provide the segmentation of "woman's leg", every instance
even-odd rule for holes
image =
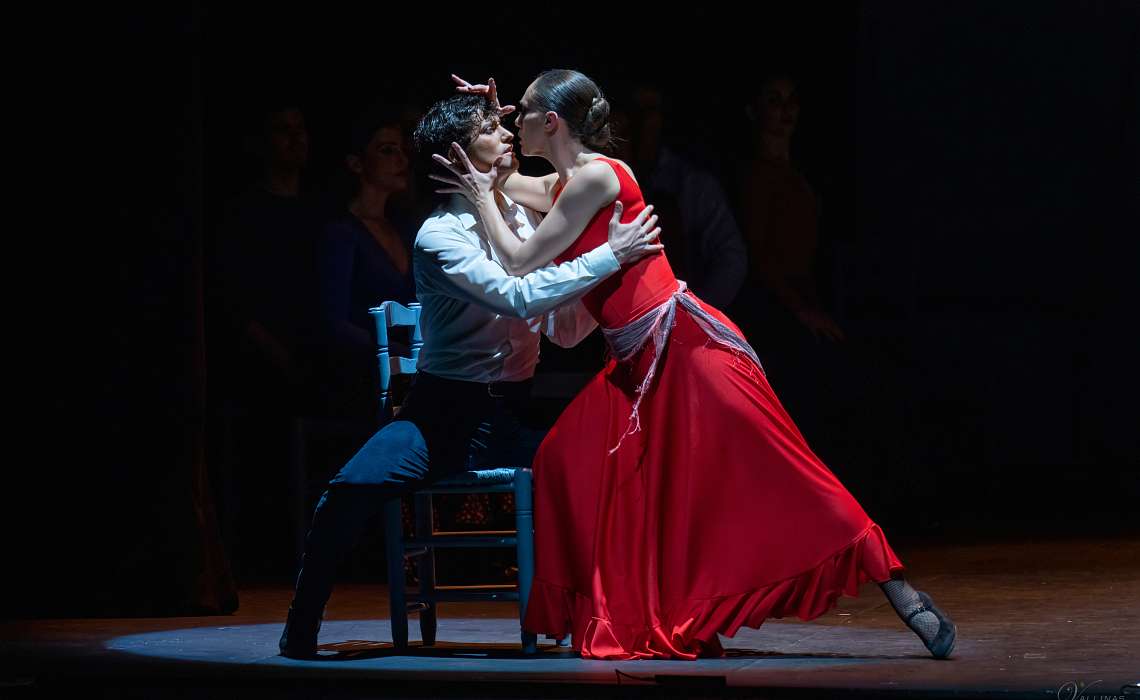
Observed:
[[[944,658],[949,655],[953,648],[956,635],[956,625],[934,605],[927,594],[914,590],[899,571],[889,580],[879,584],[898,615],[919,637],[936,658]]]

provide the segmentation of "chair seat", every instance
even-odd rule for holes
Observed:
[[[433,483],[430,488],[441,487],[448,487],[469,488],[498,485],[507,485],[512,484],[515,477],[515,473],[518,468],[508,467],[464,471],[439,480]]]

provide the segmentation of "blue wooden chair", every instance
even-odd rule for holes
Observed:
[[[393,646],[402,650],[408,647],[408,613],[418,612],[423,646],[432,646],[436,641],[437,603],[461,601],[519,601],[521,646],[525,653],[536,653],[536,635],[521,631],[534,573],[533,502],[531,469],[514,466],[504,466],[500,468],[465,471],[435,482],[413,493],[415,514],[414,536],[407,540],[403,536],[400,498],[389,499],[383,507]],[[421,306],[415,302],[406,307],[396,302],[387,301],[369,311],[375,322],[378,336],[382,415],[391,416],[392,397],[390,387],[392,376],[400,374],[414,374],[423,343],[419,325]],[[432,499],[433,494],[493,493],[509,492],[514,494],[516,530],[512,531],[487,531],[438,533],[433,530]],[[477,585],[473,586],[439,586],[435,578],[435,549],[464,547],[517,548],[518,586]],[[389,329],[401,326],[410,328],[410,357],[391,355],[389,348]],[[405,591],[404,561],[416,557],[420,584],[418,592]],[[558,641],[563,647],[569,644],[567,639]]]

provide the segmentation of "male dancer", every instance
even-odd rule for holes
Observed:
[[[662,249],[648,208],[629,224],[620,224],[620,205],[610,222],[609,242],[571,261],[539,269],[523,277],[509,277],[482,234],[478,214],[462,195],[453,195],[420,227],[412,254],[417,296],[422,304],[421,327],[424,341],[414,382],[396,419],[379,430],[330,482],[316,508],[294,597],[279,645],[281,655],[296,658],[316,657],[317,636],[337,564],[348,553],[369,519],[379,512],[383,502],[453,473],[476,466],[494,454],[518,464],[529,464],[538,441],[524,439],[519,420],[538,358],[540,331],[562,346],[575,345],[597,325],[577,299],[620,267]],[[461,145],[474,165],[485,173],[498,158],[503,178],[518,168],[511,145],[514,136],[501,125],[499,104],[482,95],[458,94],[434,104],[415,130],[416,147],[422,153],[447,154],[452,141]],[[499,206],[517,234],[524,239],[535,229],[525,210],[500,194]]]

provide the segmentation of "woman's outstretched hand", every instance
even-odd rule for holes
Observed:
[[[457,85],[457,91],[462,93],[486,95],[500,119],[516,111],[516,107],[512,105],[500,106],[498,99],[496,83],[493,78],[488,78],[488,84],[472,84],[454,74],[450,76]]]
[[[447,168],[454,177],[448,177],[429,174],[430,178],[450,186],[436,191],[438,193],[456,193],[464,195],[475,205],[492,196],[492,191],[499,178],[499,168],[504,156],[496,159],[487,172],[482,172],[475,168],[465,152],[456,142],[451,143],[452,161],[438,154],[431,154],[434,160]]]

